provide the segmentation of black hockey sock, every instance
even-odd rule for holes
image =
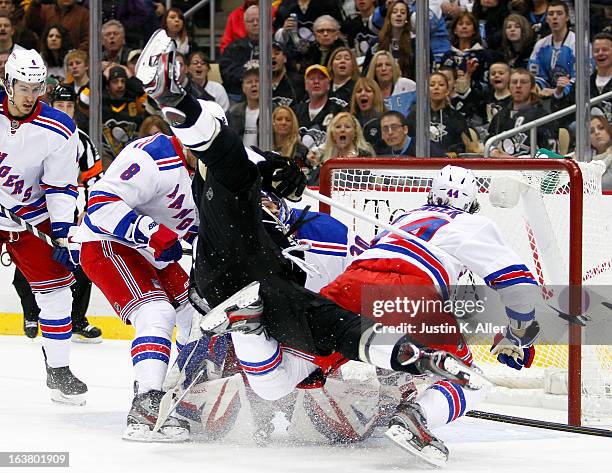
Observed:
[[[194,125],[198,119],[201,112],[201,107],[197,100],[189,94],[186,94],[181,101],[177,104],[176,108],[182,112],[186,115],[186,119],[182,124],[178,125],[174,125],[174,127],[179,128],[188,128]]]

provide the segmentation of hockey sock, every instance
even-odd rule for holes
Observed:
[[[177,348],[180,352],[189,339],[193,317],[196,312],[192,305],[188,302],[183,304],[176,309],[176,325],[177,329],[176,338],[176,344]]]
[[[429,428],[435,428],[453,421],[460,417],[470,410],[474,409],[476,404],[483,401],[488,391],[486,387],[476,390],[469,389],[452,382],[444,380],[440,380],[429,387],[425,391],[415,402],[421,406],[426,417]]]
[[[36,302],[40,309],[39,319],[40,327],[43,339],[43,344],[47,357],[47,363],[49,367],[54,368],[69,366],[70,341],[72,334],[71,308],[72,304],[72,296],[70,288],[65,287],[46,293],[35,293]]]
[[[159,301],[155,301],[146,303],[131,313],[129,320],[137,331],[131,347],[131,354],[135,377],[138,387],[138,393],[145,393],[151,390],[161,390],[169,362],[172,331],[174,327],[176,318],[176,312],[169,302]]]
[[[265,333],[256,335],[252,334],[231,333],[232,339],[237,357],[244,372],[247,376],[249,383],[256,394],[265,400],[277,400],[292,392],[300,382],[317,369],[316,365],[291,353],[285,352],[278,342],[272,338],[266,337]]]

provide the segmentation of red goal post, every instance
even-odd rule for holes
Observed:
[[[583,235],[583,174],[579,165],[573,160],[535,159],[431,158],[367,158],[354,157],[350,158],[334,158],[324,163],[320,173],[320,194],[334,198],[334,175],[340,171],[355,170],[359,172],[374,171],[405,171],[411,175],[416,171],[431,171],[440,169],[448,164],[465,167],[476,171],[510,171],[533,172],[559,171],[567,174],[569,184],[566,188],[568,196],[569,218],[568,227],[568,276],[567,283],[570,288],[569,306],[571,314],[579,314],[581,306],[581,290],[583,275],[582,245]],[[580,324],[569,324],[568,381],[568,424],[581,425],[581,348],[582,336]],[[382,190],[385,186],[375,182],[368,184],[361,182],[353,192]],[[330,213],[330,207],[321,202],[319,206],[320,211]],[[409,187],[403,191],[412,192],[424,192],[424,190],[413,189]]]

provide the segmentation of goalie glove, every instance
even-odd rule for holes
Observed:
[[[496,357],[499,362],[517,370],[530,367],[535,356],[535,348],[533,345],[540,332],[540,328],[537,321],[533,321],[528,327],[522,330],[513,329],[510,325],[506,327],[503,334],[501,333],[496,334],[493,345],[490,350],[492,355]]]
[[[74,236],[79,227],[71,223],[61,223],[52,223],[51,236],[58,245],[53,247],[52,254],[52,259],[66,267],[68,271],[73,272],[78,268],[80,261],[80,253],[81,243],[74,240]]]
[[[182,249],[176,233],[164,225],[156,223],[151,217],[145,216],[138,216],[133,225],[131,238],[127,238],[137,244],[147,245],[147,249],[151,252],[156,260],[165,262],[178,261],[182,255]]]
[[[306,186],[306,177],[296,163],[288,161],[287,159],[276,153],[263,151],[255,147],[252,147],[256,152],[265,158],[265,160],[258,162],[257,166],[262,177],[262,188],[264,191],[271,192],[280,197],[286,198],[293,202],[297,202],[301,200],[301,196]]]

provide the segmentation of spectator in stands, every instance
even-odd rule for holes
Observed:
[[[443,57],[441,64],[445,66],[453,67],[470,81],[470,87],[479,89],[481,90],[487,86],[486,79],[486,74],[493,60],[490,52],[482,46],[479,30],[479,25],[474,15],[468,12],[461,12],[454,20],[451,27],[452,34],[451,38],[452,50]]]
[[[8,15],[4,14],[0,14],[0,53],[5,53],[9,54],[15,49],[21,49],[22,47],[14,42],[13,38],[14,32],[12,19]]]
[[[323,15],[328,15],[334,18],[340,23],[342,20],[342,16],[336,0],[289,0],[281,3],[276,13],[273,25],[275,32],[274,39],[286,45],[290,49],[296,51],[299,55],[306,51],[309,45],[315,41],[314,24],[315,20]]]
[[[535,42],[551,33],[550,28],[546,20],[549,0],[512,0],[513,10],[518,12],[527,19],[534,34],[534,42]]]
[[[142,88],[138,89],[140,82],[134,77],[129,77],[127,67],[119,65],[114,65],[107,68],[103,73],[106,85],[102,95],[102,117],[103,127],[102,131],[104,148],[104,158],[107,165],[112,161],[127,144],[137,138],[139,128],[144,118],[144,103],[146,95],[142,92]]]
[[[101,26],[102,42],[102,66],[105,71],[112,63],[127,66],[127,60],[130,50],[125,43],[125,30],[122,24],[117,20],[109,20]]]
[[[322,15],[315,20],[313,27],[315,40],[304,54],[303,59],[298,66],[298,71],[303,71],[309,66],[313,64],[327,64],[332,51],[342,46],[346,46],[346,42],[340,36],[340,23],[336,19],[329,15]]]
[[[50,25],[42,32],[41,37],[39,51],[47,67],[48,75],[55,77],[62,83],[66,78],[64,64],[64,58],[68,51],[71,50],[70,37],[68,33],[62,26],[57,24]]]
[[[230,104],[227,94],[223,85],[218,82],[207,79],[210,69],[210,61],[203,51],[193,51],[188,57],[188,73],[191,81],[202,89],[206,95],[219,104],[226,113],[229,110]]]
[[[482,46],[490,51],[500,51],[502,45],[503,25],[504,19],[508,16],[509,12],[507,4],[507,0],[474,0],[472,12],[480,26],[480,36],[482,40]]]
[[[458,76],[457,71],[454,67],[442,66],[437,70],[446,77],[449,88],[449,99],[451,107],[462,115],[465,119],[469,126],[478,126],[481,122],[479,113],[482,108],[482,102],[483,90],[472,88],[468,79],[464,76]]]
[[[375,0],[354,0],[355,7],[357,11],[357,15],[344,21],[341,26],[341,31],[345,36],[349,45],[355,52],[357,57],[363,59],[370,47],[378,38],[377,32],[373,31],[370,27],[370,19],[375,9],[376,4]]]
[[[162,133],[166,135],[171,135],[172,133],[169,126],[165,120],[158,115],[151,115],[143,120],[138,133],[138,137],[141,138],[154,135],[158,133]]]
[[[65,28],[70,34],[71,43],[76,47],[84,51],[88,51],[89,45],[89,10],[81,5],[77,5],[75,0],[56,0],[55,4],[51,4],[40,0],[32,0],[30,6],[27,10],[25,17],[25,23],[27,27],[33,31],[44,31],[49,25],[58,24]]]
[[[327,134],[325,143],[323,148],[322,161],[323,163],[333,157],[366,157],[375,155],[372,147],[365,139],[360,125],[356,118],[349,112],[341,112],[334,116],[327,128]]]
[[[147,23],[151,18],[151,11],[153,7],[150,0],[115,0],[111,1],[102,1],[102,24],[111,20],[118,20],[124,27],[126,32],[125,39],[127,45],[131,48],[142,48],[146,39],[151,32],[147,29]]]
[[[73,49],[67,53],[64,59],[66,75],[66,81],[64,85],[71,87],[74,91],[77,98],[75,106],[74,120],[78,127],[87,133],[89,126],[89,78],[88,73],[89,69],[87,53],[79,49]]]
[[[429,20],[430,42],[430,48],[434,63],[438,63],[446,52],[450,51],[451,47],[445,21],[445,14],[449,14],[452,16],[462,9],[448,1],[429,0]],[[379,32],[382,28],[388,11],[387,6],[391,4],[393,0],[388,0],[379,4],[375,10],[370,20],[370,28],[374,31]],[[413,9],[412,14],[412,23],[415,24],[415,13]],[[406,0],[406,3],[411,4],[414,8],[414,2]]]
[[[227,92],[231,103],[236,103],[242,101],[242,94],[241,89],[244,66],[248,61],[259,59],[259,7],[256,5],[252,5],[245,10],[244,19],[247,35],[245,38],[239,39],[229,44],[225,49],[219,60],[219,64],[224,86]]]
[[[371,46],[363,64],[364,70],[368,69],[373,54],[382,50],[389,51],[394,59],[399,65],[401,76],[404,77],[414,79],[415,75],[415,70],[414,47],[411,37],[410,15],[405,0],[393,0],[390,5],[387,11],[384,22],[377,38]]]
[[[135,76],[136,66],[141,55],[142,51],[141,49],[136,49],[130,51],[127,58],[127,62],[126,65],[132,76]]]
[[[511,104],[498,112],[493,118],[489,127],[489,137],[500,134],[502,132],[512,129],[546,115],[545,111],[537,94],[535,78],[527,69],[517,69],[511,72],[510,81],[510,91],[512,99]],[[530,155],[529,132],[522,132],[502,141],[500,145],[491,151],[491,157],[511,157],[525,155]],[[556,141],[550,126],[543,125],[537,128],[538,140],[537,146],[554,150],[556,146]]]
[[[590,76],[590,90],[591,98],[612,91],[612,34],[607,32],[596,34],[592,44],[593,56],[595,67]],[[575,84],[573,84],[569,94],[565,96],[560,95],[558,92],[553,95],[553,109],[561,109],[575,104]],[[599,113],[604,114],[608,121],[612,121],[612,100],[608,99],[590,107],[593,113]]]
[[[507,63],[501,62],[497,62],[491,65],[489,72],[489,79],[491,87],[487,88],[484,94],[483,101],[485,106],[486,120],[487,128],[496,114],[502,109],[509,106],[512,102],[512,98],[509,87],[510,81],[511,69]]]
[[[245,100],[230,107],[227,117],[229,126],[237,132],[241,137],[245,146],[252,146],[258,144],[258,136],[259,100],[259,67],[257,63],[253,62],[246,66],[242,79],[242,90]]]
[[[223,54],[225,47],[235,40],[243,38],[246,36],[246,30],[244,20],[244,13],[248,7],[255,5],[259,5],[259,0],[245,0],[242,4],[230,12],[229,16],[228,16],[224,32],[219,45],[220,51]],[[275,10],[273,6],[273,14]]]
[[[294,112],[290,107],[283,105],[279,105],[274,110],[272,114],[273,142],[273,150],[295,162],[302,168],[307,167],[306,158],[308,150],[300,141],[299,124]]]
[[[569,7],[561,0],[551,0],[548,5],[546,22],[550,25],[551,34],[541,39],[536,43],[529,62],[529,69],[536,79],[540,97],[550,97],[554,94],[557,87],[563,90],[562,96],[570,93],[571,85],[575,77],[575,33],[569,30]]]
[[[187,55],[190,50],[189,37],[183,11],[178,8],[173,7],[168,9],[162,18],[161,22],[161,26],[166,32],[170,38],[174,39],[177,46],[176,50],[183,55]]]
[[[362,129],[365,138],[378,153],[384,146],[381,136],[380,125],[380,117],[384,113],[385,108],[381,92],[379,86],[373,79],[366,77],[362,77],[356,81],[350,103],[350,111],[358,120]]]
[[[382,131],[383,146],[378,152],[379,156],[387,155],[394,156],[405,156],[416,157],[416,140],[410,136],[408,123],[404,115],[396,111],[385,111],[380,118],[380,127]],[[436,157],[440,157],[444,155],[435,142],[430,142],[430,156]]]
[[[359,78],[359,67],[354,53],[348,46],[341,46],[333,51],[329,58],[327,68],[330,73],[332,83],[331,86],[330,97],[334,97],[345,102],[344,108],[348,107],[350,102],[356,80]]]
[[[274,106],[284,105],[289,107],[304,99],[305,92],[303,76],[287,68],[287,56],[285,50],[285,46],[281,43],[274,41],[272,47],[272,76],[273,102]]]
[[[612,129],[608,121],[605,116],[597,115],[591,117],[590,127],[592,158],[593,161],[602,161],[605,165],[605,170],[602,176],[602,186],[603,190],[612,190]]]
[[[16,8],[13,0],[0,0],[0,16],[4,15],[8,16],[11,20],[13,30],[12,41],[16,44],[18,44],[26,49],[36,49],[38,46],[38,35],[25,26],[24,9],[21,5],[17,8]]]
[[[505,19],[503,27],[504,32],[502,40],[503,52],[504,60],[509,64],[511,68],[526,68],[534,46],[534,33],[527,19],[521,15],[512,13]]]
[[[310,149],[314,146],[322,145],[325,141],[327,126],[335,114],[344,110],[335,98],[329,97],[330,81],[330,75],[326,67],[321,65],[316,64],[308,67],[305,72],[305,87],[307,95],[307,100],[299,103],[292,107],[298,119],[300,126],[300,132],[302,143]]]
[[[416,87],[414,81],[410,79],[401,76],[399,65],[393,58],[390,51],[382,50],[375,53],[369,66],[366,76],[371,79],[375,80],[379,86],[384,100],[392,95],[415,91]]]
[[[469,132],[465,118],[451,107],[449,97],[450,92],[447,77],[441,73],[437,72],[430,75],[429,83],[430,107],[430,125],[429,130],[430,136],[430,140],[436,143],[439,147],[441,152],[453,156],[465,152],[466,148],[465,144],[468,140]],[[416,130],[416,111],[414,108],[408,117],[408,121],[411,134],[413,137]]]

